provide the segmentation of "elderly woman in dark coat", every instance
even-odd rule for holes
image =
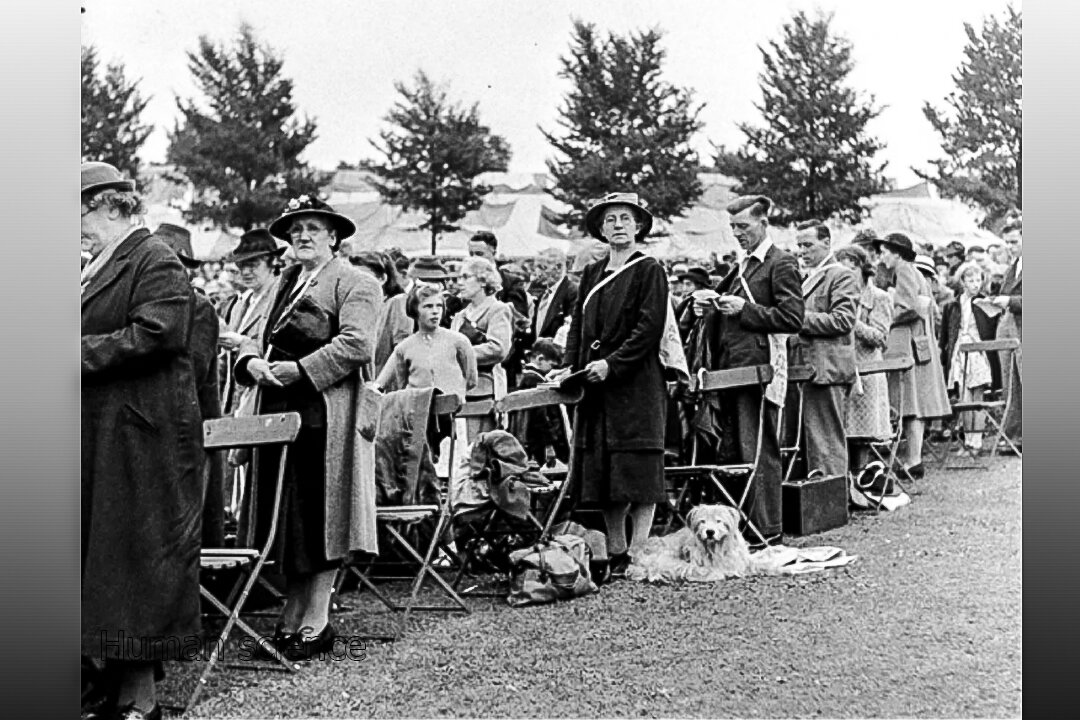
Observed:
[[[666,417],[666,387],[660,359],[660,346],[668,310],[668,281],[661,264],[637,251],[634,246],[649,234],[653,219],[634,193],[613,193],[588,210],[585,223],[589,234],[610,245],[608,258],[588,265],[584,270],[568,337],[565,358],[572,371],[586,371],[585,397],[577,407],[573,475],[581,503],[601,506],[608,531],[608,545],[611,574],[623,573],[632,556],[643,548],[652,525],[656,502],[664,502],[663,457]],[[628,513],[632,519],[632,542],[628,547],[625,526]]]
[[[269,226],[270,233],[291,242],[298,263],[282,271],[260,341],[243,343],[236,365],[237,382],[260,385],[259,414],[298,411],[304,425],[290,449],[275,553],[287,582],[286,604],[275,633],[274,643],[291,659],[301,660],[332,648],[335,636],[328,614],[333,580],[341,561],[353,552],[376,553],[373,418],[364,416],[367,405],[360,402],[362,382],[370,379],[382,290],[378,281],[334,253],[341,241],[356,232],[353,222],[317,199],[306,195],[290,201],[280,217]],[[279,454],[264,450],[253,454],[253,471],[260,494],[272,492]],[[246,516],[245,528],[254,520],[256,536],[263,537],[270,520],[270,500],[260,497],[254,517]]]
[[[200,631],[199,572],[201,517],[205,480],[202,472],[201,420],[190,346],[195,299],[184,268],[172,250],[137,222],[144,208],[133,183],[105,162],[82,165],[81,247],[93,257],[82,273],[81,324],[82,654],[105,661],[107,685],[99,713],[118,711],[122,717],[161,717],[154,690],[154,661],[176,658],[183,645],[198,641]]]

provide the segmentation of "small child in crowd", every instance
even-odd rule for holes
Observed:
[[[569,451],[562,415],[558,407],[552,406],[514,412],[509,416],[509,431],[521,441],[529,458],[541,465],[552,466],[556,459],[567,462]],[[543,338],[536,341],[527,354],[517,390],[532,389],[547,381],[547,376],[553,369],[562,364],[563,350],[550,339]]]

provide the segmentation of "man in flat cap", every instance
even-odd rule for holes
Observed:
[[[727,207],[733,232],[745,255],[714,290],[696,291],[696,306],[705,318],[708,355],[706,365],[712,369],[725,369],[773,363],[774,354],[786,352],[773,336],[797,333],[803,326],[804,306],[799,268],[795,258],[775,245],[769,236],[767,216],[772,204],[765,196],[738,197]],[[750,519],[770,543],[781,537],[781,468],[778,428],[779,405],[783,402],[783,380],[764,394],[758,386],[731,391],[719,402],[725,425],[735,427],[737,462],[753,463],[757,450],[759,417],[763,419],[760,454],[751,492]],[[747,539],[756,540],[756,533]]]

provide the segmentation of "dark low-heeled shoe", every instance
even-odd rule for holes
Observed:
[[[277,660],[265,646],[266,642],[280,653],[284,647],[292,641],[296,634],[294,633],[285,633],[283,624],[278,624],[275,628],[274,634],[272,638],[261,637],[261,642],[257,642],[252,658],[256,660],[269,661],[275,661]]]
[[[328,652],[332,649],[336,634],[332,624],[328,622],[319,634],[312,637],[306,637],[301,633],[294,634],[282,649],[282,653],[289,661],[301,661],[310,659],[319,654]]]
[[[625,552],[617,554],[611,556],[610,563],[610,573],[611,579],[625,579],[630,563],[630,555]]]

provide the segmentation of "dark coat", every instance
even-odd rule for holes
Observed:
[[[97,657],[124,655],[118,633],[133,640],[132,652],[144,658],[173,657],[181,647],[141,646],[139,638],[177,637],[181,643],[200,632],[199,571],[201,519],[204,490],[201,421],[191,347],[195,298],[183,266],[170,248],[141,228],[122,243],[110,262],[83,290],[81,320],[82,654]]]
[[[536,314],[533,319],[532,326],[534,338],[553,338],[564,323],[566,318],[572,316],[578,296],[578,284],[568,276],[564,276],[555,290],[545,318],[539,318],[540,298],[536,302]]]
[[[706,314],[706,334],[711,361],[703,364],[711,369],[724,369],[770,363],[768,335],[773,333],[790,334],[799,332],[804,323],[804,303],[798,264],[793,256],[773,245],[766,255],[763,263],[752,261],[745,274],[745,280],[754,299],[752,303],[748,301],[739,314],[728,316],[715,311]],[[735,268],[721,281],[715,290],[721,294],[731,294],[747,298]]]
[[[195,292],[195,314],[190,348],[192,355],[201,418],[205,420],[222,417],[222,412],[218,351],[219,327],[219,318],[212,302],[200,291]],[[221,547],[224,543],[224,523],[226,459],[224,451],[217,451],[207,454],[204,471],[206,475],[206,497],[204,502],[202,544],[207,547]]]
[[[610,451],[664,450],[666,387],[659,358],[659,347],[665,326],[668,298],[668,285],[665,271],[655,259],[647,258],[626,271],[599,291],[586,308],[584,302],[593,288],[601,281],[608,262],[607,258],[584,268],[564,358],[574,371],[582,370],[589,362],[604,359],[608,362],[609,376],[601,385],[585,385],[585,396],[577,408],[580,416],[604,423],[604,436]],[[586,433],[575,433],[575,447],[583,447]]]
[[[805,308],[803,326],[799,333],[790,338],[790,364],[810,364],[815,370],[810,382],[816,385],[846,385],[855,382],[856,364],[853,332],[860,293],[854,275],[845,267],[834,267],[821,272],[803,288]]]

